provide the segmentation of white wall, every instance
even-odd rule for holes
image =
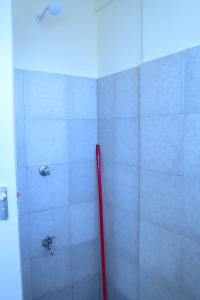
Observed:
[[[96,15],[94,9],[94,0],[60,0],[63,7],[63,11],[61,15],[57,17],[47,17],[43,24],[37,24],[34,20],[34,16],[44,8],[51,0],[34,0],[30,1],[24,0],[13,0],[14,44],[14,60],[16,68],[43,71],[56,73],[78,75],[78,76],[97,77],[97,56]]]
[[[198,0],[143,0],[143,61],[147,61],[183,50],[200,44],[200,1]]]
[[[14,146],[14,135],[13,124],[14,120],[13,115],[13,86],[12,75],[13,71],[12,58],[12,41],[11,18],[11,0],[1,1],[0,8],[3,13],[2,14],[0,22],[0,72],[0,185],[4,185],[8,187],[9,211],[10,216],[8,221],[0,221],[0,298],[4,300],[9,300],[13,299],[17,300],[21,300],[21,285],[20,268],[19,247],[17,213],[16,186],[15,181],[16,181],[15,172],[15,162],[14,157],[15,153]]]
[[[112,3],[97,13],[98,21],[98,73],[100,77],[113,73],[128,69],[136,66],[140,64],[141,60],[141,32],[142,28],[141,11],[141,0],[114,0]]]

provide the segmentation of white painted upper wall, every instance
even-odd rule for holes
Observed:
[[[62,14],[57,17],[53,17],[47,16],[42,24],[37,24],[34,19],[36,14],[41,12],[43,9],[51,0],[14,0],[13,5],[14,46],[14,63],[16,68],[33,70],[90,77],[97,78],[97,28],[96,15],[94,9],[94,0],[60,0],[63,8]]]
[[[200,45],[200,1],[198,0],[143,0],[143,62],[151,60],[177,52],[199,45]]]
[[[141,63],[141,44],[142,33],[141,4],[141,0],[115,0],[97,13],[98,19],[98,73],[99,77],[128,69],[137,66]]]

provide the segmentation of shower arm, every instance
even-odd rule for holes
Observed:
[[[39,13],[36,17],[36,20],[38,23],[42,21],[44,18],[49,9],[49,5],[48,4],[40,15]]]

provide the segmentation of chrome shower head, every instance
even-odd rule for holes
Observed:
[[[41,12],[43,13],[38,14],[36,17],[36,22],[41,23],[44,19],[47,13],[48,13],[52,16],[57,16],[61,13],[62,9],[62,8],[61,4],[57,1],[53,1],[51,4],[47,5],[43,11]]]

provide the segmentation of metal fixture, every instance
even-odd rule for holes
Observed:
[[[7,220],[8,218],[8,204],[7,191],[7,187],[0,187],[0,220]]]
[[[40,165],[39,172],[41,176],[46,176],[50,175],[50,167],[46,165],[42,165],[41,167]]]
[[[55,237],[53,236],[47,236],[42,242],[42,246],[47,249],[50,253],[52,255],[54,255],[53,242],[53,241]]]
[[[44,9],[40,14],[36,15],[36,18],[35,19],[37,23],[41,23],[44,19],[47,13],[48,13],[52,16],[57,16],[61,13],[62,9],[62,8],[61,4],[57,1],[53,1],[51,4],[47,5]]]

